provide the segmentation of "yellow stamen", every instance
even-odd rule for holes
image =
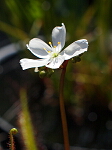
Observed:
[[[53,47],[51,42],[49,42],[49,44],[52,48]]]
[[[62,43],[60,42],[56,43],[58,44]]]
[[[56,48],[56,46],[53,47]]]
[[[52,45],[51,41],[50,43],[49,41],[49,45]]]

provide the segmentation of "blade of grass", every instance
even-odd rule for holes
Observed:
[[[20,116],[20,123],[23,139],[27,150],[38,150],[34,135],[35,134],[34,131],[30,115],[28,108],[27,99],[26,92],[23,88],[20,92],[20,98],[21,102],[22,112]]]

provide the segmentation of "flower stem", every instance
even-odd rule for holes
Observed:
[[[68,61],[65,61],[63,65],[62,71],[60,79],[60,88],[59,93],[60,91],[59,95],[60,99],[60,109],[62,124],[63,134],[64,146],[65,150],[69,150],[70,148],[69,143],[68,130],[66,116],[65,110],[64,99],[63,93],[64,85],[64,81],[66,70],[66,68]]]

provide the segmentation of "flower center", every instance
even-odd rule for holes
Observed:
[[[44,50],[48,52],[51,58],[55,58],[58,57],[59,53],[60,53],[60,49],[59,44],[60,46],[61,42],[57,42],[58,45],[56,46],[52,46],[52,43],[50,41],[49,44],[51,47],[52,51],[47,51],[46,48],[43,48]]]
[[[60,54],[56,53],[53,53],[52,56],[54,58],[58,56]]]

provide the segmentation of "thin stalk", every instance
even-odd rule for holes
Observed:
[[[9,143],[10,150],[15,150],[15,146],[13,134],[14,135],[18,133],[18,130],[16,128],[12,128],[9,133],[10,137],[9,135],[10,141],[10,145]]]
[[[10,148],[11,150],[15,150],[14,141],[12,133],[10,133]]]
[[[64,99],[63,93],[64,85],[64,81],[66,70],[66,68],[68,61],[65,61],[65,62],[62,69],[60,80],[60,87],[59,91],[60,103],[60,109],[62,124],[63,134],[64,146],[65,150],[70,150],[69,142],[68,131],[67,122],[65,110]]]

